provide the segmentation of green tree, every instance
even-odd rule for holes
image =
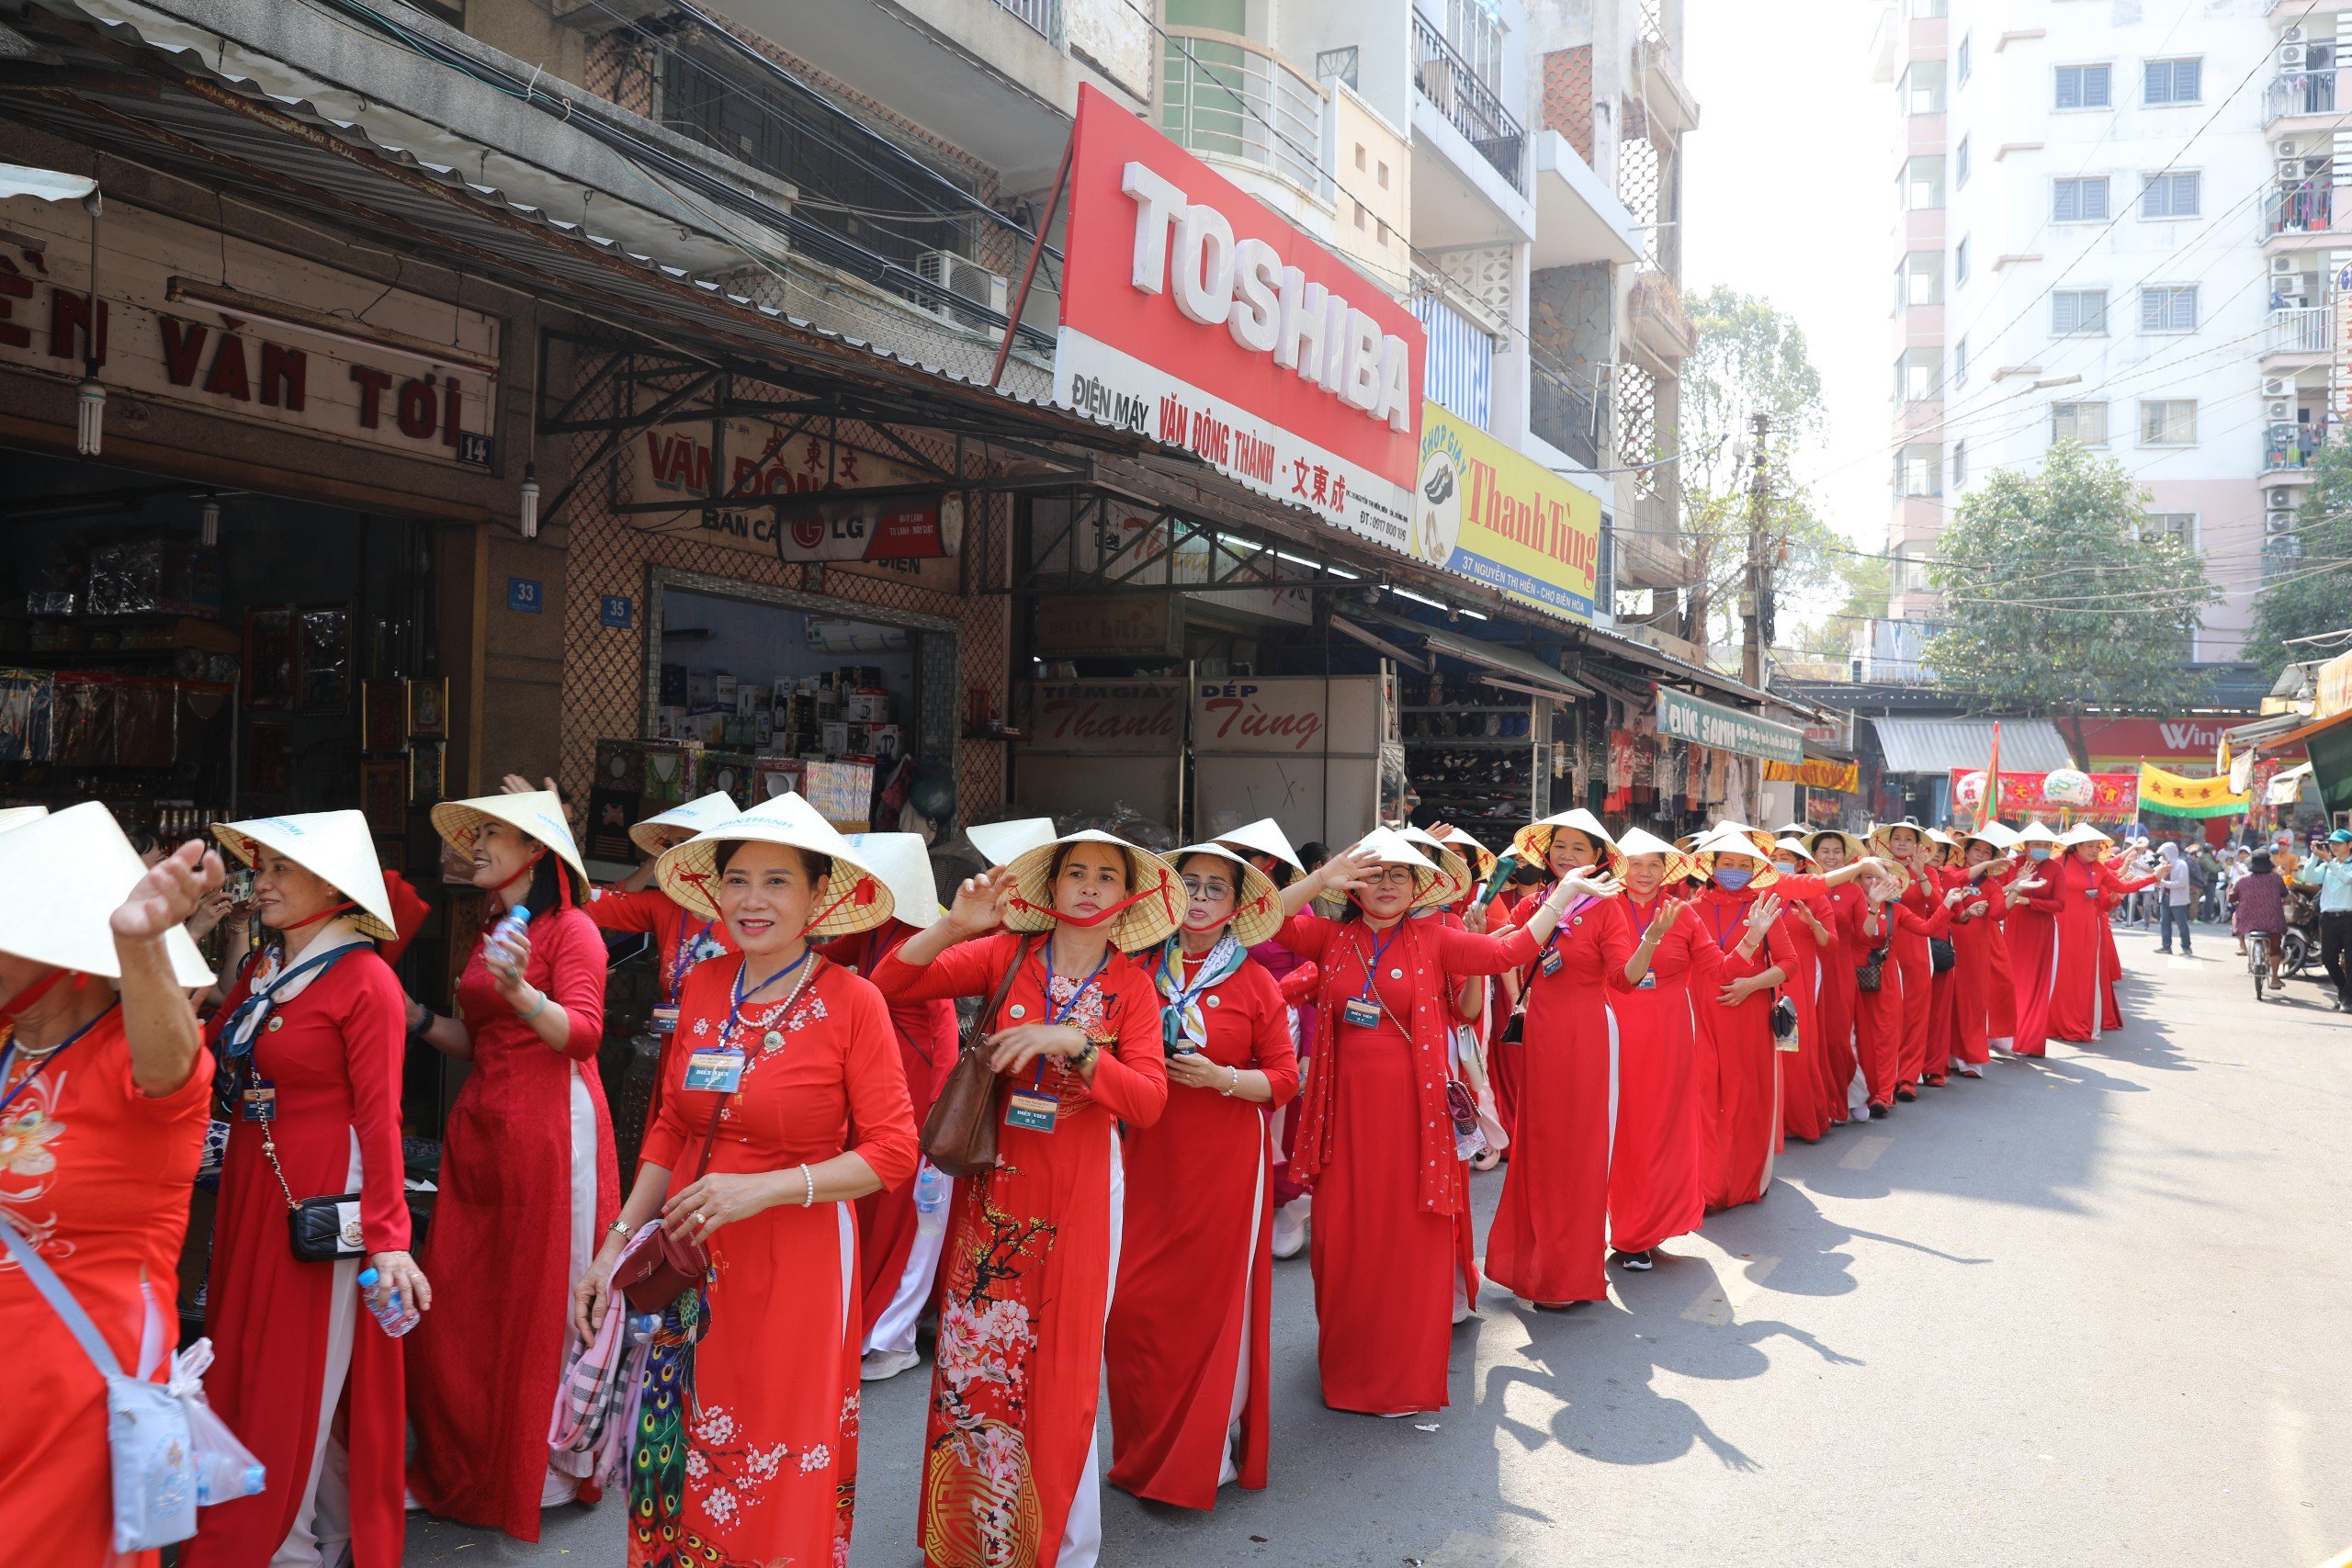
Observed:
[[[1928,569],[1928,581],[1944,597],[1943,631],[1927,644],[1926,658],[1943,685],[1973,694],[1986,709],[2046,715],[2061,721],[2078,767],[2088,764],[2082,719],[2091,711],[2161,712],[2188,705],[2203,686],[2180,656],[2206,605],[2219,599],[2196,552],[2181,539],[2144,530],[2145,499],[2120,465],[2064,441],[2052,447],[2039,474],[1997,470],[1964,499]]]
[[[1743,592],[1751,520],[1751,418],[1760,412],[1771,416],[1771,435],[1766,454],[1770,491],[1766,509],[1767,548],[1774,555],[1778,596],[1785,600],[1833,585],[1835,533],[1819,518],[1807,493],[1786,481],[1788,456],[1824,426],[1821,382],[1801,327],[1765,299],[1721,286],[1686,304],[1699,344],[1682,367],[1679,431],[1681,500],[1679,544],[1686,564],[1682,637],[1708,644],[1718,622],[1727,640],[1736,640],[1738,599]]]
[[[2320,635],[2352,626],[2352,592],[2348,592],[2344,568],[2352,565],[2352,445],[2332,441],[2322,446],[2312,463],[2313,483],[2308,488],[2290,541],[2291,553],[2279,558],[2255,603],[2252,627],[2242,656],[2275,677],[2290,663],[2332,650],[2323,648],[2288,646],[2289,639]]]

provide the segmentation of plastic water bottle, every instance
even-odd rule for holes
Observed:
[[[913,1199],[918,1214],[918,1233],[930,1237],[943,1233],[945,1225],[945,1211],[952,1190],[952,1181],[925,1160],[920,1166],[914,1187]]]
[[[196,1452],[197,1500],[199,1506],[210,1506],[260,1494],[266,1486],[266,1468],[240,1450],[240,1457],[209,1452],[200,1448]]]
[[[531,919],[531,913],[526,907],[518,904],[512,907],[494,927],[491,939],[493,943],[512,949],[515,938],[524,934]]]
[[[398,1287],[388,1287],[379,1299],[374,1291],[380,1278],[379,1271],[370,1266],[359,1272],[356,1281],[368,1310],[387,1336],[397,1338],[411,1331],[419,1323],[419,1314],[406,1303]]]

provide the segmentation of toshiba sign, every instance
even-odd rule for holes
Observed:
[[[1089,417],[1190,451],[1253,491],[1316,511],[1330,523],[1406,551],[1420,426],[1425,335],[1421,324],[1376,285],[1108,97],[1087,86],[1080,93],[1056,373],[1056,400]]]

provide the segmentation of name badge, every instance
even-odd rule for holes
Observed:
[[[1343,1005],[1343,1021],[1347,1025],[1369,1029],[1377,1027],[1382,1020],[1381,1009],[1377,1003],[1368,998],[1348,998]]]
[[[1546,976],[1555,975],[1561,969],[1564,960],[1563,955],[1557,948],[1547,948],[1541,961],[1541,972]]]
[[[695,1050],[690,1055],[684,1086],[685,1089],[732,1094],[739,1091],[745,1063],[744,1053],[732,1048],[713,1047]]]
[[[1005,1123],[1010,1126],[1046,1134],[1053,1133],[1059,1105],[1056,1097],[1034,1087],[1013,1089],[1009,1095]]]
[[[679,1020],[679,1008],[674,1005],[657,1005],[650,1010],[648,1021],[649,1032],[657,1035],[668,1035],[675,1032]]]
[[[274,1121],[276,1089],[270,1080],[253,1079],[241,1092],[240,1117],[244,1122],[266,1123]]]
[[[1657,978],[1655,973],[1645,973],[1636,986],[1636,989],[1643,990],[1653,990],[1657,987]]]

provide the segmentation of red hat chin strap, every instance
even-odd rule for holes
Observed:
[[[25,987],[0,1008],[0,1023],[12,1023],[56,987],[76,972],[55,968],[49,974]],[[85,985],[87,976],[80,976]]]
[[[1163,880],[1158,886],[1146,889],[1091,915],[1078,916],[1064,914],[1055,908],[1036,905],[1016,893],[1011,899],[1012,906],[1030,913],[1046,916],[1060,924],[1081,930],[1091,930],[1115,918],[1136,905],[1155,897],[1159,898],[1164,911],[1172,913],[1173,906],[1169,894],[1169,884]]]
[[[357,909],[356,903],[347,901],[331,907],[314,915],[277,929],[282,932],[296,931]]]
[[[851,887],[814,915],[805,923],[801,933],[804,939],[833,913],[848,903],[862,907],[871,906],[878,899],[878,894],[872,878],[861,875]]]

